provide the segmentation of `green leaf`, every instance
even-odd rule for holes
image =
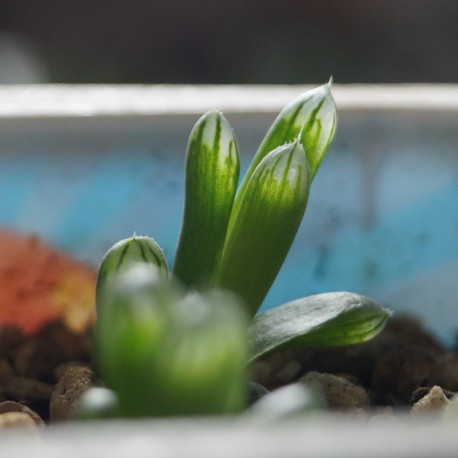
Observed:
[[[305,151],[310,168],[312,180],[315,175],[333,139],[336,127],[337,119],[336,107],[331,92],[331,81],[319,87],[304,93],[289,103],[280,113],[270,128],[255,155],[246,174],[235,199],[234,210],[238,208],[244,198],[249,181],[257,166],[269,152],[280,146],[299,138]],[[233,220],[231,216],[231,226]]]
[[[309,196],[310,172],[303,148],[299,142],[282,146],[273,151],[263,159],[251,177],[227,237],[222,258],[218,268],[217,283],[218,287],[232,291],[239,295],[247,305],[250,313],[253,317],[271,286],[289,250],[303,216]]]
[[[160,416],[181,415],[207,415],[240,413],[246,405],[246,361],[248,356],[247,317],[237,298],[224,292],[215,291],[205,294],[192,293],[187,296],[173,308],[173,314],[168,333],[162,344],[156,367],[155,379],[149,383],[156,392],[156,399],[153,413]]]
[[[301,346],[339,346],[359,343],[369,340],[380,332],[392,313],[365,296],[348,292],[334,292],[315,295],[296,300],[259,314],[253,320],[250,326],[250,332],[252,347],[252,361],[274,351],[287,348]]]
[[[98,375],[108,387],[118,393],[121,413],[126,416],[149,415],[148,401],[151,396],[148,381],[154,374],[156,369],[153,363],[159,352],[161,342],[168,331],[169,324],[168,313],[172,303],[179,300],[181,293],[172,289],[157,267],[146,263],[133,264],[114,275],[110,287],[104,290],[103,299],[99,304],[93,339],[94,366]]]
[[[221,255],[238,182],[239,170],[239,155],[237,143],[231,127],[220,111],[214,110],[204,115],[196,124],[191,133],[187,151],[186,170],[185,203],[182,229],[172,272],[187,286],[207,287],[212,285],[215,270]]]
[[[158,266],[165,278],[167,275],[167,264],[163,252],[158,244],[151,237],[133,235],[135,236],[124,239],[118,242],[109,249],[104,256],[99,267],[96,286],[96,301],[98,309],[102,298],[102,293],[105,289],[110,287],[113,277],[128,268],[137,263],[144,263]]]
[[[94,352],[95,366],[100,377],[118,396],[121,415],[126,417],[149,416],[173,416],[235,413],[243,410],[246,400],[246,362],[248,355],[247,331],[248,320],[237,299],[231,294],[215,291],[204,294],[195,293],[183,295],[182,290],[170,281],[165,281],[160,273],[152,266],[143,263],[134,266],[115,277],[112,288],[106,294],[97,320],[94,338]]]

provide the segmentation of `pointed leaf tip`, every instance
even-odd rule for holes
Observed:
[[[234,208],[237,209],[242,199],[251,176],[263,158],[277,147],[291,142],[299,137],[308,159],[313,178],[314,177],[331,144],[336,129],[337,117],[336,107],[332,96],[330,83],[327,83],[303,93],[286,105],[277,117],[264,138],[255,155],[244,178],[236,197]],[[231,216],[231,226],[233,221]]]

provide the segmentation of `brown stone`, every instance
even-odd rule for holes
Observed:
[[[82,395],[92,386],[95,379],[94,372],[88,367],[74,365],[76,366],[69,366],[61,376],[52,393],[50,404],[50,421],[61,421],[70,419],[77,404]]]
[[[357,385],[342,377],[326,373],[311,372],[304,376],[301,380],[307,384],[318,389],[323,395],[328,405],[332,409],[336,409],[346,411],[356,411],[366,409],[370,406],[370,402],[369,397],[365,389]]]
[[[425,413],[436,413],[444,409],[448,405],[450,401],[448,400],[441,387],[434,385],[428,392],[428,393],[419,400],[413,405],[410,412],[414,415]]]
[[[9,412],[0,414],[0,429],[26,428],[34,432],[38,433],[38,428],[36,424],[32,418],[28,414],[21,412]]]

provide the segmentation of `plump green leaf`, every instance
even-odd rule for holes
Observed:
[[[229,414],[241,412],[246,404],[246,361],[248,356],[247,317],[237,298],[215,290],[206,294],[191,293],[173,308],[173,314],[168,333],[162,344],[162,350],[157,361],[155,379],[150,382],[156,392],[154,411],[155,415],[165,416],[176,415],[200,415]]]
[[[309,195],[310,175],[308,164],[302,146],[298,140],[290,144],[282,146],[273,151],[263,159],[251,177],[244,196],[227,237],[222,258],[218,267],[217,286],[237,293],[247,305],[251,316],[255,314],[272,284],[289,250],[303,216]]]
[[[280,146],[291,142],[299,138],[305,151],[310,168],[312,178],[314,177],[333,139],[336,127],[337,119],[336,107],[331,92],[331,82],[304,93],[292,101],[280,112],[264,138],[251,163],[235,199],[234,210],[238,208],[242,201],[251,176],[264,157],[271,151]],[[233,221],[231,216],[231,226]]]
[[[121,413],[126,416],[149,415],[151,394],[148,385],[156,370],[154,362],[160,350],[161,343],[168,331],[169,324],[168,315],[172,303],[180,299],[182,293],[171,289],[169,282],[164,280],[163,276],[156,266],[144,263],[133,264],[114,275],[110,287],[105,290],[98,308],[97,319],[93,339],[93,348],[94,366],[99,377],[105,382],[106,386],[118,393]]]
[[[186,295],[170,281],[165,281],[160,273],[152,266],[142,263],[120,273],[113,281],[113,286],[106,294],[99,312],[94,335],[94,360],[98,374],[108,387],[117,393],[121,415],[126,417],[225,414],[238,412],[243,409],[246,401],[246,362],[248,355],[247,332],[248,321],[243,309],[234,295],[216,291],[203,294],[193,293]]]
[[[358,294],[347,292],[335,292],[315,295],[296,300],[259,314],[254,318],[250,326],[250,333],[252,345],[252,361],[276,350],[305,345],[314,346],[339,346],[360,343],[370,339],[379,333],[385,325],[391,313],[367,297]]]
[[[239,177],[239,154],[236,140],[232,128],[219,110],[213,110],[204,115],[196,124],[191,133],[187,151],[186,170],[185,204],[182,229],[172,272],[187,286],[205,287],[211,285],[214,273],[221,255]]]
[[[96,288],[96,300],[98,309],[103,290],[110,287],[113,277],[128,268],[137,263],[144,263],[154,265],[159,267],[164,276],[167,276],[167,264],[163,252],[158,244],[151,237],[133,235],[133,237],[127,238],[118,242],[109,249],[104,256],[99,267]]]

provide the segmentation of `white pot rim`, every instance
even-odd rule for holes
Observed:
[[[455,457],[458,444],[456,424],[429,420],[399,422],[382,420],[375,423],[353,416],[318,415],[313,417],[278,424],[250,423],[236,420],[230,421],[221,419],[120,421],[58,426],[48,429],[40,438],[1,434],[2,458],[32,455],[38,458],[59,458],[63,456],[70,458],[145,458],[149,457],[162,458],[253,458],[296,458],[307,456],[318,458],[344,457],[405,458]]]
[[[306,85],[277,85],[273,86],[255,85],[4,85],[0,86],[0,118],[67,117],[120,116],[144,116],[201,114],[210,109],[219,108],[226,113],[276,113],[287,103],[297,95],[316,86]],[[374,111],[387,110],[444,111],[458,112],[458,84],[399,84],[363,85],[359,84],[345,85],[334,84],[333,95],[339,110],[369,110]]]

